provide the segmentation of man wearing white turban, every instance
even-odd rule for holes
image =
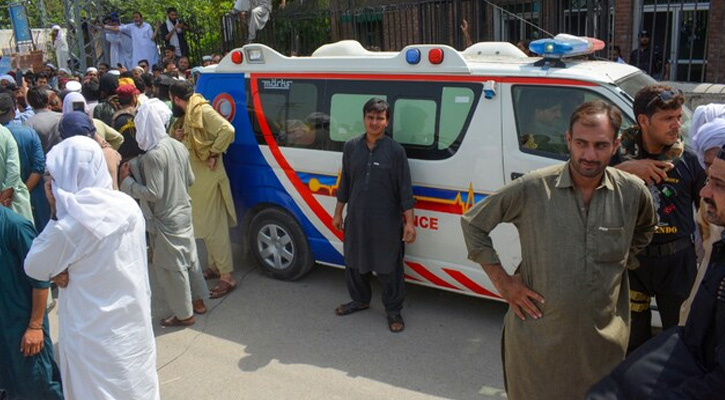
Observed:
[[[52,45],[55,51],[56,57],[56,62],[59,68],[67,68],[69,65],[69,47],[66,39],[64,34],[61,29],[59,25],[53,25],[51,28],[51,35]]]
[[[725,113],[725,105],[712,104],[698,107],[696,111],[698,125],[694,124],[694,117],[692,127],[696,127],[697,131],[691,131],[694,135],[691,143],[694,150],[702,167],[707,171],[720,150],[725,144],[725,119],[721,118]],[[722,239],[723,227],[709,223],[706,217],[706,208],[702,200],[695,218],[697,223],[701,241],[698,241],[698,251],[701,255],[697,274],[689,296],[681,305],[679,325],[684,325],[689,315],[692,303],[710,262],[714,243]]]
[[[76,136],[64,140],[48,153],[46,166],[51,178],[46,185],[46,194],[51,205],[52,219],[40,235],[34,240],[25,262],[27,276],[40,280],[52,279],[59,285],[59,358],[64,396],[68,399],[159,399],[159,388],[156,367],[156,352],[151,317],[144,218],[136,202],[126,194],[112,190],[112,184],[101,149],[92,138]]]
[[[208,288],[202,274],[197,255],[192,220],[192,205],[188,190],[195,180],[189,160],[189,153],[185,146],[167,135],[167,128],[171,115],[169,107],[158,99],[151,99],[142,105],[135,116],[136,136],[139,146],[145,153],[122,165],[120,174],[122,191],[140,200],[153,253],[153,273],[173,314],[160,322],[163,327],[192,325],[195,321],[194,313],[203,314],[206,310],[203,299],[208,298]]]
[[[689,129],[689,136],[694,139],[694,138],[698,133],[700,127],[705,124],[712,121],[717,118],[725,117],[725,104],[710,103],[710,104],[698,106],[693,113]]]

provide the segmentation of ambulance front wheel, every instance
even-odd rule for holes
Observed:
[[[263,271],[277,279],[288,280],[296,280],[307,274],[315,263],[303,230],[294,218],[285,211],[275,208],[268,208],[261,211],[254,216],[250,224],[249,235],[249,248],[254,258]]]

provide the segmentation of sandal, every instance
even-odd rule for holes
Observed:
[[[389,330],[394,333],[398,333],[404,331],[405,325],[402,316],[398,313],[394,314],[387,314],[387,318]]]
[[[369,304],[364,303],[360,303],[353,301],[339,306],[334,310],[337,316],[343,316],[351,314],[356,312],[365,310],[369,308]]]
[[[187,319],[181,320],[176,317],[172,315],[172,316],[162,319],[160,322],[161,327],[165,328],[172,327],[187,326],[194,325],[195,321],[193,316]]]
[[[232,291],[236,288],[236,284],[234,285],[222,280],[220,280],[215,287],[210,290],[210,299],[215,299],[220,298],[226,295]]]
[[[193,312],[196,314],[205,314],[207,311],[203,299],[198,299],[192,301]]]
[[[206,268],[203,272],[203,276],[205,280],[214,279],[220,278],[220,273],[210,268]]]

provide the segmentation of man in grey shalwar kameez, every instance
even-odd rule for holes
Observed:
[[[373,271],[383,286],[383,301],[387,314],[389,330],[399,332],[405,328],[401,313],[404,298],[403,243],[412,243],[415,239],[415,233],[413,209],[414,201],[409,168],[405,151],[402,146],[385,134],[390,114],[389,105],[384,100],[373,98],[362,107],[366,133],[350,140],[344,145],[342,169],[333,224],[338,230],[343,228],[342,210],[348,204],[347,214],[344,224],[344,254],[346,266],[345,272],[346,282],[352,301],[336,308],[336,314],[342,316],[369,308],[371,296],[370,279]]]
[[[188,151],[183,144],[166,135],[166,126],[172,114],[165,104],[157,99],[152,99],[143,104],[138,110],[135,120],[137,130],[136,139],[140,147],[145,153],[121,167],[121,190],[141,201],[141,208],[146,219],[153,256],[153,270],[167,302],[174,314],[160,322],[162,326],[188,326],[194,323],[194,313],[203,314],[206,310],[203,300],[208,297],[208,290],[198,262],[191,216],[191,200],[187,191],[195,179],[190,165]]]

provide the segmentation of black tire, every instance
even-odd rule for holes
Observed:
[[[286,212],[277,208],[266,208],[255,215],[249,224],[248,239],[249,249],[254,259],[264,272],[278,279],[293,281],[299,279],[308,273],[315,264],[303,230],[294,218]]]

